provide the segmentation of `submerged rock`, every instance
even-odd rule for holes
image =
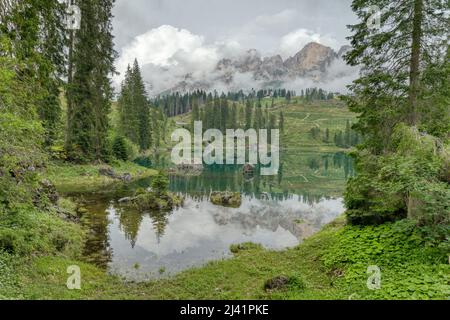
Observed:
[[[210,201],[215,205],[218,205],[226,207],[238,208],[241,206],[242,202],[241,194],[237,192],[213,192],[210,197]]]

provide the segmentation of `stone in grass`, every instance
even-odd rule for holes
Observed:
[[[295,276],[297,275],[291,276],[281,275],[270,279],[265,282],[264,286],[264,290],[269,292],[272,291],[279,291],[286,290],[290,288],[297,290],[304,290],[306,286],[305,285],[304,280],[299,276]]]
[[[232,244],[230,247],[230,251],[234,254],[236,254],[242,251],[255,250],[262,250],[263,248],[261,244],[259,244],[251,242],[244,242],[246,243],[236,244]]]
[[[227,192],[213,192],[210,197],[210,201],[215,205],[223,206],[225,207],[238,208],[241,206],[242,202],[241,194],[237,192],[231,192],[225,191]]]

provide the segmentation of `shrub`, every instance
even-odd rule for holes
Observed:
[[[163,194],[167,193],[169,184],[169,180],[166,174],[162,171],[160,171],[157,176],[154,177],[151,184],[151,188],[154,189],[152,190],[158,194]]]
[[[126,144],[125,138],[121,136],[116,136],[113,141],[112,148],[112,152],[114,157],[119,160],[127,161],[128,159],[128,152]]]
[[[431,235],[441,241],[447,237],[449,233],[450,192],[444,173],[448,156],[442,141],[424,133],[420,133],[417,129],[401,124],[394,129],[391,146],[391,151],[379,156],[369,154],[367,151],[361,150],[356,154],[356,169],[359,175],[349,180],[345,194],[345,204],[348,209],[347,218],[350,223],[361,225],[378,224],[408,217],[415,222],[418,226],[425,227]]]

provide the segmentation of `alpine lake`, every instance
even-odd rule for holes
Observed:
[[[135,190],[149,187],[152,179],[145,179],[126,184],[115,185],[95,192],[85,193],[66,193],[65,197],[70,197],[82,204],[87,211],[83,220],[89,232],[84,251],[85,259],[129,281],[141,281],[170,276],[187,269],[201,266],[208,262],[233,257],[229,246],[249,242],[259,244],[270,250],[280,250],[296,246],[345,211],[342,197],[346,180],[354,174],[352,159],[343,153],[324,153],[291,150],[282,152],[278,176],[259,176],[257,167],[252,175],[243,174],[243,166],[219,165],[206,166],[195,174],[170,174],[169,190],[184,197],[184,206],[171,211],[142,211],[120,204],[120,199],[134,194]],[[240,192],[242,199],[241,207],[233,208],[214,205],[210,200],[211,193],[216,191]],[[152,168],[168,170],[171,166],[170,154],[135,160],[141,165]]]

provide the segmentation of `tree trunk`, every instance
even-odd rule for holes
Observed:
[[[410,84],[409,101],[410,105],[409,108],[409,114],[407,115],[408,123],[411,125],[416,125],[418,121],[418,110],[417,112],[418,97],[420,89],[420,63],[421,49],[422,31],[423,9],[423,0],[414,0],[413,28],[412,35],[411,61],[410,64]]]

